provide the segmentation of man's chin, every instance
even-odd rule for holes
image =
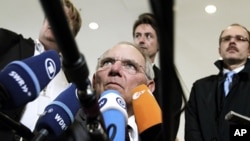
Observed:
[[[145,48],[140,48],[143,53],[148,54],[148,50]]]
[[[231,57],[226,59],[229,64],[238,64],[243,62],[243,60],[236,57]]]
[[[55,38],[53,37],[55,36],[46,36],[46,40],[48,40],[50,42],[56,42]]]

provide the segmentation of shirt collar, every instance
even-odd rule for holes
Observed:
[[[130,141],[139,141],[139,136],[138,129],[136,124],[134,115],[133,115],[129,117],[128,120],[128,124],[131,128],[129,131]]]
[[[231,71],[234,71],[235,73],[239,73],[240,71],[244,69],[245,65],[242,66],[237,68]],[[225,74],[229,72],[230,70],[224,68],[223,70],[223,74]]]
[[[45,49],[41,42],[37,39],[34,41],[35,45],[35,55],[37,55],[45,51]]]

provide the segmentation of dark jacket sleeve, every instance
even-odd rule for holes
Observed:
[[[20,60],[34,55],[34,41],[31,39],[26,39],[21,35],[13,32],[6,29],[0,28],[0,70],[1,70],[8,64],[12,61],[16,60]],[[0,121],[0,137],[6,141],[12,141],[17,140],[16,135],[12,132],[11,127],[2,125],[4,124],[8,124],[4,121]],[[2,110],[0,111],[10,118],[16,121],[19,121],[23,111],[24,107],[19,107],[19,108],[11,110]]]
[[[176,93],[173,93],[173,100],[174,98],[173,106],[173,110],[174,112],[172,113],[174,118],[173,125],[171,129],[167,129],[173,131],[173,136],[176,137],[178,132],[180,122],[180,118],[182,109],[182,96],[184,96],[184,92],[182,88],[181,83],[177,74],[176,69],[175,69],[173,74],[172,76],[175,81],[170,83],[174,83],[175,86],[177,86],[173,88],[173,91]],[[160,104],[162,111],[166,113],[167,112],[165,107],[162,105],[165,105],[161,102],[164,102],[160,93],[160,88],[162,87],[163,89],[165,84],[166,84],[164,79],[161,79],[161,70],[154,65],[153,68],[155,75],[155,80],[154,78],[155,84],[155,90],[153,93],[158,103]],[[167,121],[167,119],[164,119],[162,120]],[[168,136],[167,138],[169,138]]]
[[[199,126],[198,119],[197,115],[198,115],[196,107],[195,93],[196,95],[195,91],[194,86],[191,91],[191,92],[188,104],[185,111],[185,141],[203,141],[203,139],[200,132],[200,128]]]
[[[35,41],[30,38],[26,39],[20,34],[18,34],[6,29],[0,28],[0,70],[6,66],[6,65],[12,61],[17,60],[26,59],[24,58],[30,57],[34,55],[34,46],[35,46],[34,42]]]
[[[140,141],[162,141],[163,139],[162,124],[158,124],[156,125],[155,125],[146,130],[139,135],[140,137]]]

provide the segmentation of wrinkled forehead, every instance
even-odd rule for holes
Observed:
[[[145,60],[143,56],[140,51],[133,46],[132,45],[124,44],[120,44],[116,45],[106,52],[103,57],[105,58],[107,57],[111,57],[117,59],[121,59],[132,60],[143,66],[145,66]]]

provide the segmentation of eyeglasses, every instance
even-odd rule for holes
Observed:
[[[245,41],[249,42],[249,39],[246,37],[241,36],[241,35],[232,36],[228,35],[230,36],[221,37],[221,41],[224,42],[228,42],[233,38],[238,42],[247,42]]]
[[[126,59],[122,60],[109,57],[105,58],[101,58],[103,59],[99,60],[99,65],[98,69],[101,70],[105,70],[109,69],[118,61],[122,62],[121,63],[121,66],[122,70],[128,73],[129,74],[136,75],[134,74],[140,73],[144,73],[143,67],[134,61],[132,60]]]

